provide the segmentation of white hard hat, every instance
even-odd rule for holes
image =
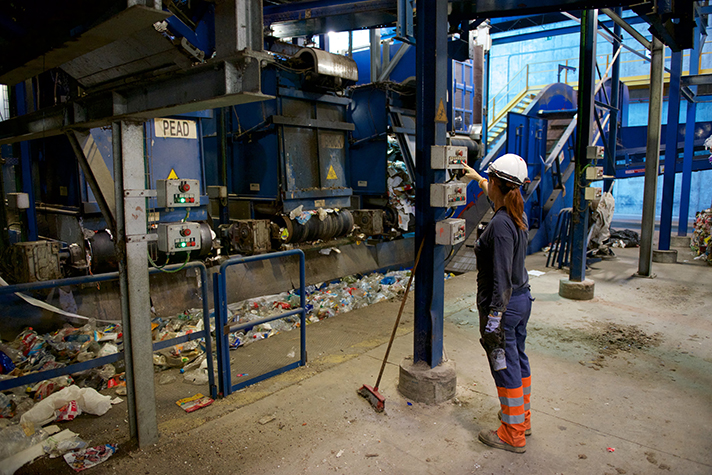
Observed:
[[[530,182],[528,175],[527,165],[523,158],[515,154],[508,153],[495,160],[487,169],[487,174],[496,176],[501,179],[510,183],[520,186]]]

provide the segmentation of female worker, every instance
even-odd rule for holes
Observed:
[[[480,441],[489,446],[517,453],[525,453],[525,435],[531,434],[530,409],[530,367],[525,351],[526,326],[530,315],[532,302],[525,261],[528,238],[528,229],[520,187],[529,182],[526,162],[515,154],[506,154],[492,163],[488,169],[489,181],[481,176],[472,168],[465,166],[466,178],[476,180],[493,205],[495,214],[478,240],[475,247],[478,271],[477,280],[477,302],[480,319],[481,344],[485,347],[501,405],[499,430],[482,430],[478,437]]]

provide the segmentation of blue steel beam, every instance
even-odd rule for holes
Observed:
[[[588,226],[588,204],[585,200],[584,169],[587,164],[587,150],[590,143],[594,109],[594,74],[596,62],[597,11],[585,10],[582,16],[581,29],[579,71],[577,131],[574,182],[574,187],[572,221],[573,230],[572,243],[572,253],[569,280],[575,282],[583,282],[585,278]]]
[[[609,129],[608,138],[608,149],[610,154],[609,159],[604,162],[605,176],[615,176],[615,159],[617,144],[617,136],[621,104],[619,98],[620,94],[620,66],[621,62],[620,55],[617,54],[621,47],[621,43],[618,39],[621,35],[621,26],[616,23],[613,30],[614,36],[612,54],[616,59],[612,67],[611,92],[611,101],[610,105],[616,109],[610,111]],[[604,179],[604,191],[609,192],[613,184],[613,179]],[[621,8],[616,8],[615,12],[619,17],[621,14]]]
[[[679,123],[680,99],[680,78],[682,70],[683,54],[679,52],[672,52],[671,61],[671,71],[668,98],[668,116],[666,136],[665,169],[664,173],[659,238],[659,250],[669,250],[671,238],[672,216],[674,195],[675,171],[678,154],[677,139],[677,131]]]
[[[29,207],[25,212],[27,223],[27,240],[35,242],[38,238],[38,232],[34,191],[30,150],[30,145],[28,141],[24,141],[19,144],[20,155],[22,186],[22,191],[28,194],[29,200]],[[27,101],[28,99],[28,93],[25,82],[20,82],[15,87],[15,99],[18,115],[25,115],[28,111]]]
[[[678,236],[687,236],[688,226],[689,208],[692,170],[694,150],[694,130],[696,119],[697,102],[693,101],[687,101],[686,129],[681,189],[678,224]],[[689,70],[689,75],[695,75],[699,74],[699,68],[701,49],[701,38],[699,26],[696,26],[694,34],[694,46],[690,55]],[[697,93],[697,86],[691,86],[690,88],[694,95]]]
[[[414,363],[422,361],[434,368],[442,362],[444,297],[444,273],[445,247],[435,245],[435,222],[445,217],[446,209],[430,207],[430,184],[444,181],[446,172],[430,169],[431,145],[445,145],[447,120],[439,121],[437,115],[439,108],[445,115],[447,100],[447,68],[449,64],[447,54],[447,2],[428,0],[418,0],[416,9],[422,17],[430,20],[417,22],[416,35],[416,72],[417,96],[416,119],[417,128],[416,139],[416,249],[423,242],[423,249],[416,272],[415,299]]]
[[[493,37],[492,42],[493,46],[536,39],[570,34],[579,33],[580,27],[578,25],[574,26],[563,27],[522,34],[517,34],[500,37]],[[637,16],[624,18],[629,25],[644,23],[644,20]],[[604,25],[609,28],[614,28],[617,26],[613,21],[609,20],[600,22],[601,25]],[[619,35],[620,37],[620,27],[618,27]],[[564,21],[563,17],[558,21]]]

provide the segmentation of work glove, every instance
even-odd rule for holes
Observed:
[[[491,311],[488,316],[484,332],[480,341],[488,356],[492,367],[494,371],[499,371],[506,369],[505,340],[504,330],[501,324],[502,316],[501,312]]]

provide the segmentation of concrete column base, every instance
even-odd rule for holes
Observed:
[[[413,363],[413,356],[408,356],[401,362],[398,387],[399,392],[406,398],[415,402],[419,402],[431,405],[442,403],[456,397],[456,374],[454,361],[447,361],[434,368],[430,368],[428,364],[424,362]]]
[[[677,263],[677,255],[678,251],[674,249],[672,250],[653,250],[652,257],[652,261],[658,263]]]
[[[559,295],[564,298],[576,300],[591,300],[594,296],[594,292],[595,282],[586,278],[583,282],[577,282],[566,279],[561,279],[559,287]]]
[[[691,236],[679,236],[673,235],[675,236],[671,236],[671,247],[676,248],[690,248],[691,240]]]

